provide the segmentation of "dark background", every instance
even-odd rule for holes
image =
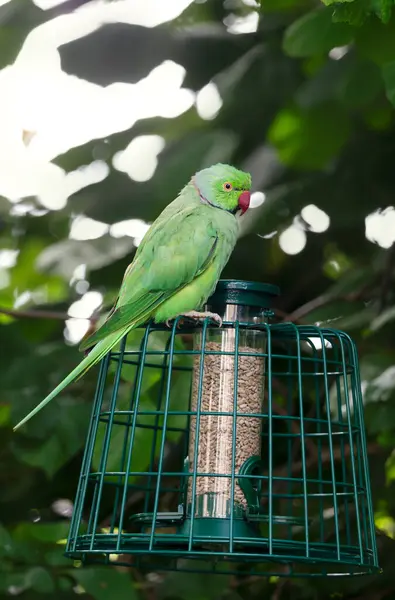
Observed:
[[[180,115],[140,117],[131,103],[130,125],[104,125],[105,109],[79,92],[63,95],[55,76],[60,67],[45,71],[49,87],[43,85],[39,68],[62,40],[51,42],[49,30],[41,29],[34,50],[27,49],[24,71],[18,73],[16,65],[0,73],[1,128],[0,195],[0,380],[0,597],[19,596],[24,599],[91,597],[101,600],[124,598],[209,600],[216,598],[393,598],[395,593],[393,537],[395,533],[395,345],[394,242],[395,144],[395,13],[391,19],[392,0],[357,0],[345,2],[302,0],[263,0],[260,7],[251,0],[208,0],[191,3],[178,17],[154,27],[113,22],[58,47],[63,71],[101,86],[136,83],[167,59],[185,67],[183,87],[197,93],[210,82],[216,85],[223,104],[213,119],[201,118],[194,102]],[[67,390],[16,435],[11,428],[80,360],[75,344],[85,331],[103,297],[106,306],[114,300],[125,268],[133,256],[139,223],[129,224],[129,236],[114,237],[109,225],[134,218],[150,223],[197,170],[220,160],[251,171],[255,190],[265,193],[265,201],[253,214],[223,275],[277,284],[282,288],[276,315],[302,323],[329,323],[350,333],[359,345],[369,455],[380,558],[384,573],[374,578],[330,581],[262,579],[237,586],[232,578],[177,574],[161,579],[145,579],[140,573],[115,567],[83,569],[62,557],[87,428],[96,370]],[[29,33],[42,24],[71,15],[84,1],[71,0],[44,11],[29,0],[12,0],[0,7],[0,59],[3,70],[15,61]],[[166,141],[153,176],[143,183],[112,167],[112,157],[140,135],[159,135]],[[63,204],[58,199],[63,175],[98,160],[103,180],[64,194]],[[39,154],[46,120],[33,118],[36,102],[46,108],[57,149]],[[62,135],[89,117],[98,125],[90,137],[61,146]],[[160,101],[166,82],[159,82],[145,91],[145,102]],[[314,218],[303,208],[313,204],[331,218],[327,229],[324,215]],[[108,111],[126,114],[113,95]],[[108,5],[90,3],[92,19]],[[7,192],[6,180],[21,191]],[[60,176],[51,183],[49,167]],[[364,219],[377,211],[374,221]],[[9,75],[17,72],[14,86]],[[99,221],[99,230],[88,218]]]

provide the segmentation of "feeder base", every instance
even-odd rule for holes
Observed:
[[[192,535],[195,540],[201,538],[205,540],[206,544],[214,543],[217,541],[223,544],[223,540],[228,540],[237,538],[240,539],[262,538],[256,523],[250,523],[243,519],[233,519],[233,533],[231,529],[231,518],[224,518],[196,517],[193,521],[193,530]],[[183,522],[178,528],[178,533],[184,536],[190,536],[192,520],[191,518],[185,518]]]

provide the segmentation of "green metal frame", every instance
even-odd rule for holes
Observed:
[[[273,576],[308,576],[368,574],[379,570],[363,417],[363,409],[357,351],[348,334],[331,329],[285,323],[276,324],[233,321],[224,322],[223,327],[235,331],[234,396],[238,394],[238,358],[247,354],[240,350],[238,341],[242,332],[249,329],[263,332],[267,339],[266,350],[253,355],[265,359],[265,400],[261,413],[241,414],[235,401],[233,411],[224,415],[233,418],[232,473],[201,473],[186,459],[191,416],[196,417],[195,458],[198,450],[200,418],[212,414],[201,410],[204,356],[225,354],[208,350],[203,342],[199,351],[190,346],[190,338],[199,330],[204,341],[213,326],[207,318],[202,325],[181,324],[177,318],[171,329],[151,323],[141,330],[139,344],[122,341],[119,351],[112,351],[101,364],[66,551],[67,556],[87,562],[131,564],[147,569],[195,571]],[[228,518],[197,517],[196,484],[203,477],[230,477],[233,505]],[[245,304],[270,310],[277,288],[248,282],[221,282],[212,304]],[[252,456],[235,472],[235,443],[237,420],[241,416],[262,419],[262,456]],[[196,412],[191,410],[189,386],[193,355],[201,355],[199,400]],[[236,483],[242,489],[248,508],[240,507],[233,501]],[[148,395],[144,387],[147,375],[155,381]],[[187,506],[187,487],[192,480],[192,506]],[[133,369],[133,381],[123,377],[125,368]],[[116,367],[111,385],[106,385],[114,363]]]

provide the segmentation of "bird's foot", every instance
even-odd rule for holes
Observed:
[[[169,328],[172,328],[172,321],[176,321],[174,320],[178,317],[173,317],[175,318],[170,318],[165,321],[165,325]],[[177,322],[176,328],[179,329],[181,327],[181,323],[179,322]],[[179,315],[177,316],[181,316],[183,315]]]
[[[192,311],[188,311],[190,312],[184,313],[181,316],[197,320],[203,320],[207,318],[211,319],[219,325],[219,327],[222,327],[223,320],[222,319],[218,314],[211,312],[208,311],[204,312]]]

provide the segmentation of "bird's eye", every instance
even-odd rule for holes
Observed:
[[[232,184],[228,182],[227,182],[223,184],[223,187],[225,191],[231,191],[233,188]]]

